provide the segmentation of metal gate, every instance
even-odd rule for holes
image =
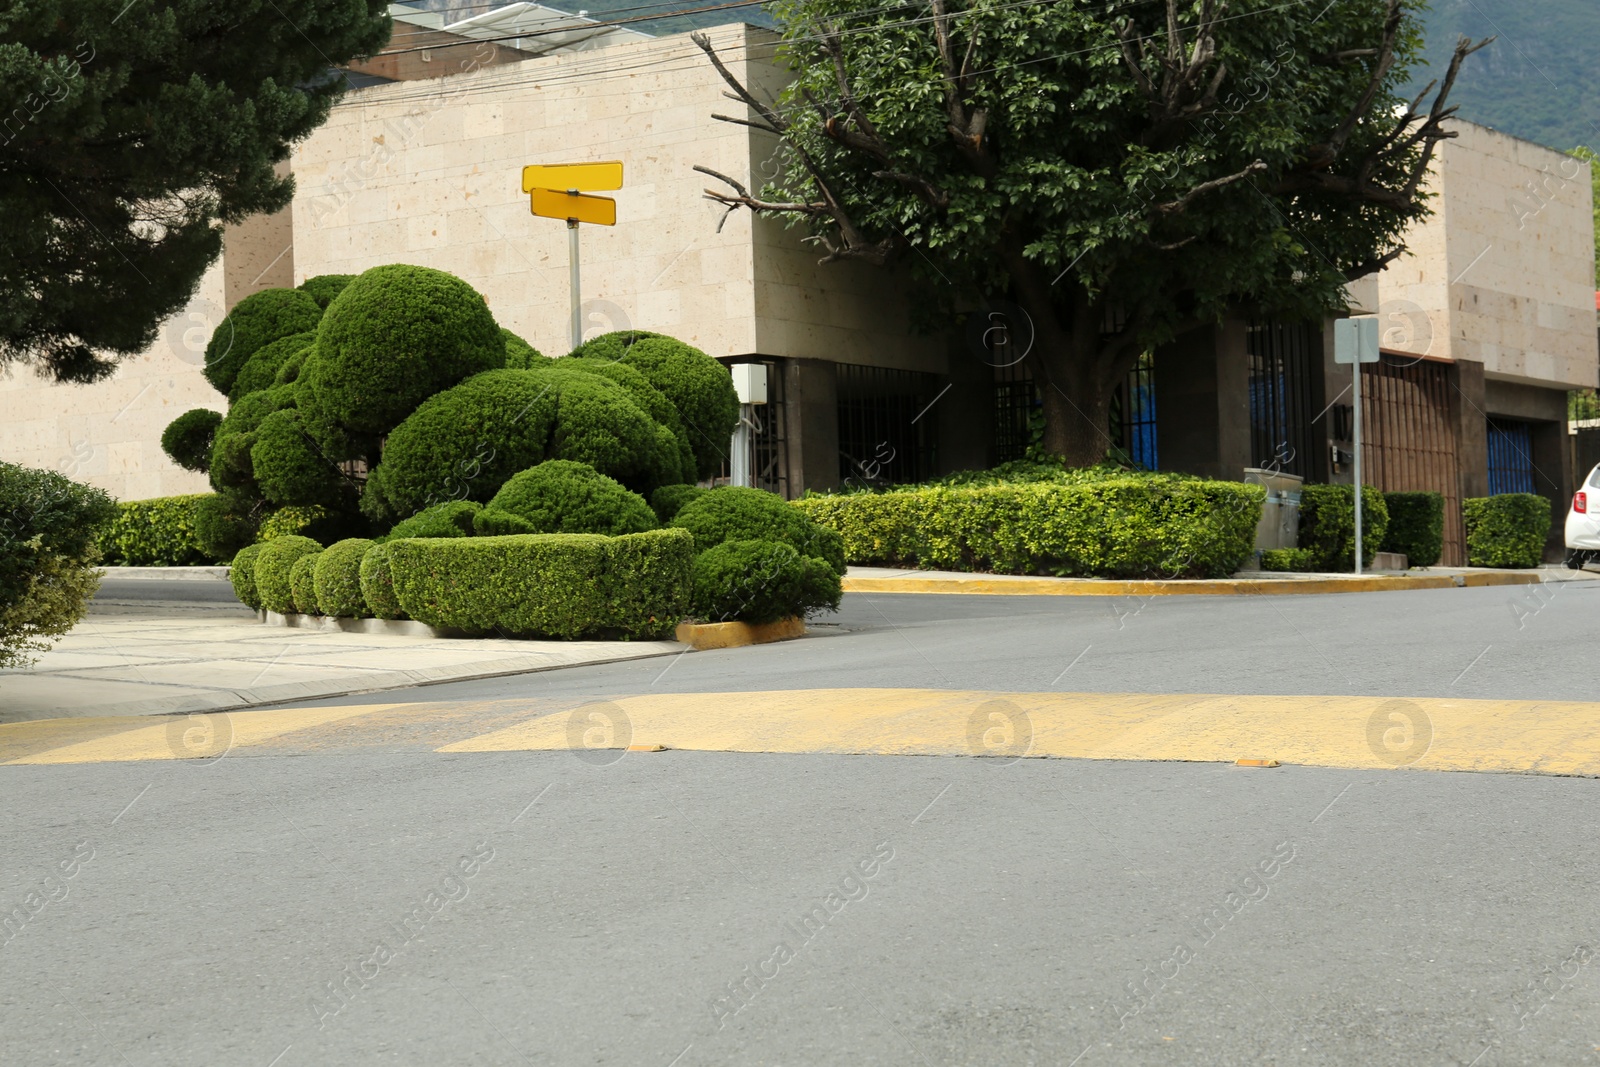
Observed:
[[[1251,319],[1247,326],[1247,349],[1249,360],[1248,390],[1250,414],[1251,460],[1253,464],[1308,478],[1314,477],[1317,446],[1312,423],[1317,414],[1316,374],[1313,325],[1304,323],[1292,324],[1270,319]]]
[[[1385,353],[1378,363],[1362,364],[1363,481],[1385,492],[1426,491],[1439,492],[1445,497],[1442,566],[1461,566],[1465,557],[1455,439],[1451,417],[1449,367],[1445,364]]]
[[[1489,418],[1487,428],[1488,472],[1488,487],[1490,496],[1511,493],[1535,493],[1535,468],[1532,458],[1532,426],[1526,421]]]

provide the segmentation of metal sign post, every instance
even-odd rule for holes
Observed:
[[[580,247],[578,221],[575,217],[567,219],[569,238],[569,263],[570,321],[571,349],[576,350],[582,343],[581,306],[581,293],[579,251]]]
[[[582,222],[614,226],[616,222],[616,204],[613,199],[586,195],[578,190],[614,190],[622,188],[623,170],[620,160],[594,163],[531,165],[522,168],[522,190],[530,195],[530,212],[537,216],[562,219],[567,223],[569,235],[569,281],[571,312],[570,333],[573,350],[582,344],[580,257],[578,226]]]
[[[1362,574],[1363,556],[1363,529],[1361,416],[1362,412],[1361,385],[1361,364],[1379,362],[1379,324],[1377,316],[1365,316],[1335,321],[1335,364],[1352,364],[1353,370],[1352,398],[1353,402],[1352,431],[1353,435],[1354,573]]]

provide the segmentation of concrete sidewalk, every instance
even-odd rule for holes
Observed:
[[[30,669],[0,671],[0,723],[61,717],[114,716],[221,710],[263,704],[681,653],[687,647],[672,641],[635,642],[613,641],[576,642],[493,639],[450,639],[384,634],[352,634],[264,625],[237,613],[247,610],[236,604],[230,612],[183,611],[154,614],[92,613]]]

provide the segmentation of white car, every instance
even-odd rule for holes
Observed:
[[[1566,520],[1564,541],[1566,548],[1565,558],[1566,566],[1571,569],[1581,569],[1588,561],[1600,562],[1600,465],[1596,465],[1574,496]]]

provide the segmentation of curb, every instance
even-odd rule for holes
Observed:
[[[697,650],[706,650],[739,647],[785,640],[804,636],[807,632],[804,618],[791,617],[773,623],[755,624],[740,622],[702,623],[683,622],[676,628],[675,639]]]
[[[207,566],[159,567],[109,566],[99,568],[102,578],[157,580],[228,580],[230,568],[226,565]]]
[[[298,629],[361,634],[375,634],[446,639],[467,637],[463,633],[435,628],[413,620],[388,620],[372,618],[329,617],[293,613],[282,614],[262,609],[256,612],[258,623]]]
[[[1524,573],[1394,576],[1300,579],[1117,580],[1060,578],[992,578],[843,577],[842,588],[844,592],[934,594],[1100,596],[1217,595],[1297,595],[1530,585],[1543,584],[1541,575]]]

